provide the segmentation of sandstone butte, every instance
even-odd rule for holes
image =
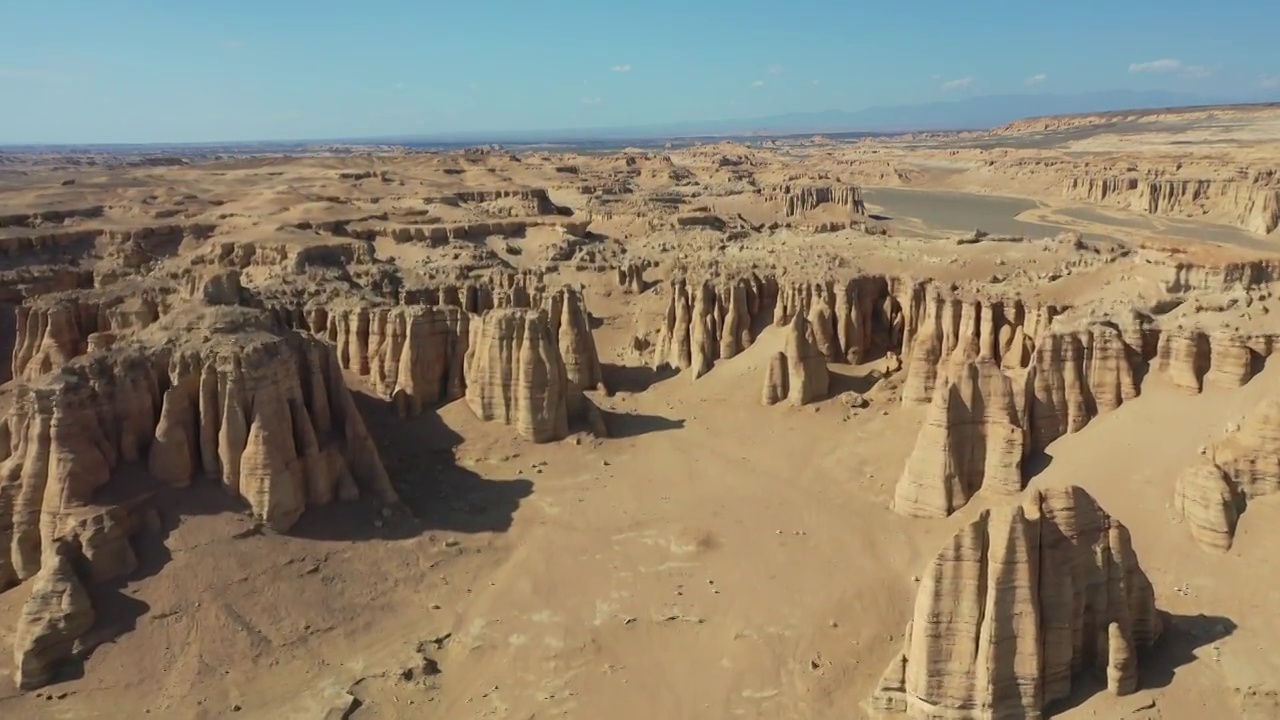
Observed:
[[[534,443],[567,436],[570,413],[605,434],[598,412],[583,393],[604,388],[580,293],[567,288],[545,294],[548,310],[494,306],[533,301],[521,291],[480,302],[490,307],[475,318],[458,306],[283,310],[242,307],[238,273],[217,272],[190,290],[194,297],[174,306],[126,293],[50,296],[21,310],[12,374],[27,381],[8,388],[8,409],[0,427],[0,588],[35,578],[14,645],[17,685],[28,689],[48,683],[58,662],[80,651],[77,639],[93,624],[93,610],[74,567],[84,567],[95,583],[126,576],[138,565],[129,540],[145,521],[126,506],[100,505],[94,498],[121,467],[142,462],[155,480],[179,489],[202,477],[216,478],[231,496],[245,500],[255,518],[276,532],[287,532],[307,508],[370,494],[391,508],[399,501],[342,375],[343,369],[364,377],[403,414],[417,414],[424,406],[464,395],[479,418],[504,423]]]
[[[1174,496],[1174,509],[1187,524],[1193,537],[1201,546],[1210,551],[1225,552],[1231,549],[1240,517],[1249,502],[1280,492],[1280,398],[1266,397],[1250,412],[1245,421],[1212,446],[1209,452],[1177,478]]]
[[[888,666],[871,702],[876,708],[901,712],[916,720],[998,720],[1041,717],[1045,704],[1068,696],[1079,672],[1092,671],[1114,695],[1132,694],[1137,688],[1137,650],[1151,646],[1161,634],[1161,618],[1155,609],[1153,587],[1139,566],[1126,528],[1102,510],[1088,493],[1074,486],[1060,489],[1030,491],[1024,502],[985,510],[948,540],[922,576],[913,615],[905,634],[902,652]]]
[[[475,688],[501,686],[511,714],[633,717],[672,714],[850,717],[862,709],[930,720],[1040,718],[1057,699],[1088,695],[1086,672],[1108,688],[1080,712],[1128,717],[1143,661],[1161,670],[1181,660],[1147,652],[1166,630],[1176,643],[1214,637],[1215,672],[1175,672],[1172,691],[1144,689],[1166,720],[1280,716],[1271,681],[1280,666],[1252,648],[1279,643],[1260,600],[1275,581],[1266,506],[1280,487],[1280,406],[1268,365],[1280,334],[1280,260],[1265,247],[1280,235],[1278,156],[1222,149],[1255,110],[1033,119],[988,133],[923,135],[848,143],[812,138],[582,154],[489,147],[438,153],[321,150],[315,157],[243,158],[0,154],[0,342],[10,358],[0,393],[0,598],[14,684],[23,691],[65,682],[69,693],[0,691],[0,714],[123,712],[207,718],[242,703],[263,716],[414,716],[397,703],[429,698],[444,716],[474,715]],[[1042,236],[947,230],[894,205],[898,186],[926,200],[934,190],[960,191],[981,210],[985,195],[1034,197],[1016,219]],[[1256,406],[1195,459],[1161,443],[1164,424],[1226,415],[1232,402]],[[221,566],[259,560],[260,547],[284,568],[322,552],[323,603],[279,567],[232,579]],[[119,584],[165,602],[128,633],[99,593]],[[192,577],[146,566],[158,543],[208,565]],[[191,609],[211,593],[252,592],[274,582],[266,612],[240,596],[208,616]],[[952,534],[912,586],[904,569],[919,558],[915,532]],[[192,520],[176,507],[209,491],[241,511]],[[703,666],[660,678],[670,693],[629,695],[677,656]],[[1240,621],[1236,639],[1204,632],[1195,615],[1157,613],[1156,600],[1173,610]],[[1174,557],[1161,526],[1229,558]],[[205,706],[134,672],[192,679]],[[315,544],[307,532],[314,518],[359,529]],[[237,651],[225,617],[273,641]],[[1134,459],[1149,476],[1075,472]],[[1136,540],[1083,489],[1087,487],[1143,534]],[[1159,135],[1186,131],[1186,141],[1168,150]],[[1197,591],[1168,597],[1192,573]],[[679,607],[652,618],[659,596]],[[384,601],[394,618],[365,610]],[[906,637],[881,641],[907,621]]]

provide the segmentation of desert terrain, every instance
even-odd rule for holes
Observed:
[[[0,155],[0,447],[0,718],[796,718],[1266,720],[1280,717],[1280,371],[1268,358],[1280,345],[1280,144],[1280,106],[1237,106],[1030,119],[991,131],[840,141],[817,137],[579,153],[491,147],[452,151],[322,148],[300,154],[145,158],[62,153]]]

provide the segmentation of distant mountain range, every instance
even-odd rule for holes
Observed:
[[[1070,95],[1036,94],[999,95],[908,105],[873,107],[855,111],[833,111],[783,114],[758,118],[672,123],[640,126],[476,133],[459,132],[414,136],[376,138],[382,142],[513,143],[553,143],[588,140],[612,140],[759,135],[782,135],[847,132],[886,133],[939,130],[985,130],[1028,117],[1138,109],[1275,101],[1277,97],[1217,97],[1165,91],[1109,91]]]

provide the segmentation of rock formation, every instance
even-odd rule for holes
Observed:
[[[181,487],[202,476],[217,478],[231,495],[245,499],[256,517],[279,532],[289,529],[307,505],[354,497],[362,488],[390,504],[398,501],[330,350],[319,340],[293,332],[280,333],[256,310],[205,309],[181,328],[187,337],[179,345],[150,345],[150,336],[138,336],[108,353],[83,356],[66,364],[61,371],[12,388],[9,406],[0,425],[0,538],[0,588],[28,578],[37,572],[46,550],[63,540],[77,540],[93,568],[97,554],[116,567],[118,550],[100,551],[103,539],[120,533],[113,508],[95,503],[95,491],[111,482],[116,468],[143,462],[161,482]]]
[[[1074,677],[1085,669],[1096,673],[1113,693],[1126,694],[1136,689],[1136,649],[1151,646],[1162,630],[1151,584],[1140,569],[1125,527],[1105,513],[1083,489],[1071,488],[1034,491],[1022,506],[986,510],[949,540],[923,575],[900,655],[891,662],[871,700],[875,708],[900,712],[919,720],[995,720],[1042,717],[1042,707],[1071,693]]]
[[[1022,461],[1024,450],[1025,421],[1021,416],[1013,383],[992,360],[962,360],[938,385],[913,451],[895,490],[894,509],[901,514],[916,517],[946,517],[963,506],[981,488],[1003,495],[1017,494],[1022,488]]]
[[[1152,169],[1144,172],[1113,176],[1083,172],[1067,179],[1063,193],[1069,197],[1118,206],[1145,214],[1171,216],[1199,216],[1212,211],[1231,224],[1264,236],[1280,226],[1280,182],[1274,170],[1257,171],[1246,177],[1178,178],[1161,177],[1161,171]]]
[[[89,631],[95,622],[95,614],[88,594],[74,570],[65,547],[50,548],[40,570],[31,582],[31,592],[22,609],[14,636],[14,682],[21,689],[34,689],[53,682],[59,663],[74,656],[78,639]]]
[[[767,369],[762,400],[767,406],[786,400],[796,405],[803,405],[825,399],[829,392],[829,372],[825,357],[820,351],[814,339],[812,326],[803,314],[796,313],[787,327],[784,352],[772,355]]]
[[[1225,552],[1231,548],[1239,519],[1248,504],[1260,498],[1280,493],[1280,399],[1266,398],[1255,407],[1241,425],[1212,446],[1206,457],[1197,461],[1178,478],[1174,498],[1175,510],[1188,525],[1195,540],[1207,550]]]
[[[645,265],[636,263],[629,263],[623,267],[616,268],[617,285],[627,294],[641,294],[648,288],[644,276]]]
[[[589,318],[581,292],[574,289],[564,288],[548,296],[548,317],[557,340],[558,351],[564,365],[568,382],[567,395],[569,417],[581,417],[585,411],[584,393],[591,390],[604,390],[603,372],[589,322]]]
[[[557,339],[545,310],[509,309],[488,311],[472,323],[470,341],[465,360],[466,403],[480,419],[512,425],[521,437],[540,443],[562,438],[568,435],[568,396],[571,391],[565,366],[560,354]]]
[[[463,364],[469,336],[469,314],[457,307],[396,306],[392,307],[360,307],[328,311],[316,309],[309,313],[307,323],[313,331],[329,340],[335,347],[339,367],[368,378],[371,387],[381,396],[394,402],[400,415],[415,415],[431,405],[461,398],[464,392]]]
[[[245,502],[255,518],[276,531],[288,531],[307,507],[371,493],[387,505],[399,502],[329,346],[307,334],[280,330],[267,313],[245,308],[204,306],[165,316],[146,330],[134,330],[105,351],[81,355],[65,361],[58,371],[7,387],[0,427],[0,590],[35,577],[15,645],[20,686],[32,687],[49,682],[53,668],[93,622],[93,612],[73,565],[97,583],[126,575],[138,566],[129,540],[142,526],[136,511],[145,496],[128,484],[112,490],[117,473],[145,468],[154,480],[177,488],[208,477]]]

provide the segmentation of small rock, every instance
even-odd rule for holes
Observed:
[[[445,540],[444,545],[447,548],[457,547],[461,542],[455,538],[449,538]]]

